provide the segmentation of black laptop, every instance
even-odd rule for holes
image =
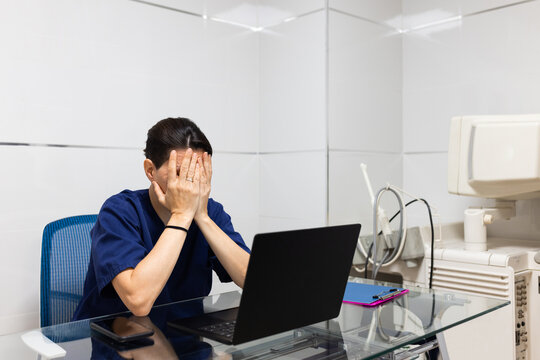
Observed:
[[[338,317],[360,230],[360,224],[347,225],[260,234],[254,237],[252,248],[242,295],[239,307],[201,315],[194,317],[169,321],[168,325],[173,328],[229,344],[238,344]]]

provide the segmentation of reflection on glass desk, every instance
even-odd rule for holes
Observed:
[[[373,308],[343,303],[339,317],[331,320],[235,346],[225,345],[211,340],[182,333],[167,326],[167,320],[192,316],[239,306],[241,292],[232,292],[163,305],[155,306],[149,316],[134,319],[155,330],[151,342],[136,345],[120,347],[92,334],[87,320],[57,325],[34,330],[33,334],[42,334],[66,351],[65,359],[114,359],[131,358],[135,359],[174,358],[205,359],[211,358],[226,359],[272,359],[277,358],[300,359],[363,359],[386,358],[399,359],[406,348],[433,338],[437,334],[447,329],[507,305],[508,301],[452,293],[445,291],[412,288],[409,293]],[[30,332],[0,336],[0,358],[36,359],[36,346],[24,341]],[[306,301],[316,301],[316,294],[306,295]],[[370,280],[354,279],[359,282],[374,283]],[[129,312],[121,315],[129,317]],[[377,284],[393,285],[377,282]]]

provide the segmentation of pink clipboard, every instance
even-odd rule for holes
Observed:
[[[409,289],[368,284],[356,283],[349,282],[344,295],[343,302],[358,305],[370,307],[376,306],[408,293]]]

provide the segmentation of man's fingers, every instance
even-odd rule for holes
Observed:
[[[177,177],[176,173],[177,153],[175,150],[172,150],[170,154],[169,160],[168,163],[168,176],[167,181],[168,187],[175,181]]]
[[[201,179],[201,169],[199,161],[196,161],[195,171],[193,179],[193,182],[198,186]]]
[[[163,204],[165,203],[165,195],[159,185],[154,181],[152,181],[152,187],[157,197],[159,202]]]
[[[200,175],[200,180],[201,184],[207,184],[207,178],[205,168],[202,164],[203,164],[203,160],[200,158],[199,157],[197,166],[199,167]],[[204,155],[203,156],[204,158]]]
[[[186,179],[193,151],[192,149],[188,148],[185,153],[184,157],[181,164],[179,176],[181,180],[185,180]]]
[[[197,163],[197,154],[195,153],[193,153],[190,160],[191,160],[187,174],[187,176],[186,180],[191,181],[193,181],[195,174],[195,170]],[[186,156],[187,158],[187,154],[186,152]]]
[[[203,155],[204,166],[204,170],[206,174],[207,182],[210,183],[212,175],[212,160],[210,155],[206,152]]]

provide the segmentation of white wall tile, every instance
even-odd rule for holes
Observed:
[[[439,214],[438,220],[442,223],[459,222],[463,222],[463,212],[470,206],[480,206],[488,201],[483,199],[449,194],[447,188],[447,153],[427,153],[425,154],[405,154],[403,161],[403,185],[405,190],[412,194],[425,199],[434,208],[432,211]],[[415,205],[416,209],[408,212],[407,220],[407,224],[411,226],[422,225],[429,225],[429,220],[426,211],[419,205]]]
[[[462,82],[461,65],[462,59],[461,22],[456,21],[406,33],[403,37],[403,152],[431,152],[448,150],[448,130],[451,117],[462,114]]]
[[[450,18],[460,15],[460,11],[459,0],[402,0],[402,13],[403,29],[409,29],[428,24]]]
[[[533,94],[540,90],[540,72],[536,65],[540,60],[540,46],[533,35],[540,30],[535,18],[540,14],[540,4],[533,2],[467,17],[462,20],[410,32],[404,35],[403,60],[403,132],[404,152],[433,152],[448,151],[448,125],[451,117],[458,115],[530,113],[540,112],[540,107]]]
[[[461,21],[446,23],[447,24],[436,25],[423,29],[417,30],[404,34],[403,39],[403,69],[404,92],[420,89],[430,89],[436,86],[441,86],[455,84],[459,84],[461,79],[460,74],[462,57],[461,28]]]
[[[273,217],[261,216],[259,226],[261,233],[303,229],[310,228],[318,227],[322,227],[326,225],[325,221],[319,218],[305,219],[282,218],[278,217]]]
[[[26,20],[26,12],[28,11],[29,3],[24,1],[18,1],[16,2],[3,2],[1,6],[2,11],[0,13],[0,38],[5,49],[11,49],[10,57],[4,56],[0,57],[0,61],[6,61],[7,59],[16,57],[20,59],[24,58],[24,43],[19,36],[14,36],[14,34],[23,34],[27,25]]]
[[[450,119],[454,116],[464,114],[461,110],[462,106],[461,100],[462,94],[460,85],[437,86],[431,89],[411,90],[410,92],[404,91],[403,98],[403,134],[404,152],[425,152],[448,151]]]
[[[212,191],[211,197],[222,204],[233,220],[237,217],[249,218],[254,217],[258,210],[259,206],[259,164],[257,155],[229,154],[218,153],[213,155],[213,168]]]
[[[83,43],[88,42],[92,32],[92,22],[94,13],[92,1],[84,0],[76,3],[62,0],[52,0],[48,2],[44,2],[33,0],[22,1],[24,8],[24,13],[15,20],[24,24],[28,32],[47,37],[56,37],[60,42],[72,38],[77,38],[81,39]],[[78,49],[83,47],[82,43],[76,48]]]
[[[22,314],[13,314],[0,318],[0,358],[30,359],[36,356],[36,352],[24,345],[21,338],[20,343],[14,342],[13,339],[7,336],[1,336],[36,328],[40,327],[39,320],[39,313],[26,313]]]
[[[403,28],[408,29],[422,26],[461,15],[468,15],[476,12],[494,9],[498,7],[521,2],[521,0],[402,0],[403,22]]]
[[[496,8],[508,5],[515,4],[522,2],[522,0],[472,0],[474,1],[468,0],[460,0],[459,4],[460,4],[461,13],[464,14],[471,14],[471,13],[483,11],[491,9],[496,9]]]
[[[383,1],[377,0],[329,0],[329,7],[350,14],[371,20],[395,28],[402,28],[401,19],[401,6],[402,0],[387,0]]]
[[[12,146],[0,146],[0,154],[6,166],[12,170],[3,177],[3,185],[0,194],[3,200],[0,205],[0,243],[2,247],[0,258],[0,273],[5,275],[2,278],[4,296],[0,300],[0,323],[11,323],[11,331],[38,326],[40,262],[42,232],[46,224],[54,220],[73,215],[97,213],[105,200],[110,196],[127,188],[136,189],[148,186],[148,181],[144,175],[142,164],[144,158],[141,150],[118,150]],[[13,272],[14,265],[18,271]]]
[[[312,11],[325,8],[325,0],[297,0],[293,1],[283,0],[257,0],[258,8],[258,26],[265,27],[274,25],[285,20],[293,18],[299,15],[302,15]]]
[[[209,0],[202,1],[198,0],[193,1],[189,0],[151,0],[150,2],[161,5],[206,16],[212,18],[237,23],[242,25],[254,27],[274,25],[284,20],[310,11],[316,9],[324,7],[324,1],[320,0],[316,1],[308,0],[289,2],[281,0]]]
[[[260,146],[261,152],[278,151],[315,150],[324,149],[326,145],[325,127],[325,19],[324,12],[321,11],[260,32]]]
[[[264,217],[282,218],[303,220],[307,219],[319,223],[326,221],[326,155],[324,151],[311,152],[276,154],[264,154],[260,156],[260,215]]]
[[[189,12],[200,15],[207,14],[208,4],[215,2],[212,0],[144,0],[147,2],[183,11]],[[139,6],[147,6],[149,5],[142,4]]]
[[[204,74],[201,74],[204,81],[213,83],[226,84],[237,87],[249,85],[251,90],[255,90],[258,83],[256,76],[259,70],[258,65],[259,58],[258,49],[259,44],[258,33],[253,31],[225,24],[209,21],[204,24],[205,46],[204,50],[205,62]]]
[[[5,231],[14,231],[22,229],[43,229],[48,222],[67,216],[80,214],[97,213],[106,198],[126,188],[135,189],[147,187],[149,183],[144,174],[142,165],[144,158],[142,150],[122,150],[13,146],[0,146],[0,152],[7,166],[14,170],[3,178],[4,185],[0,191],[0,195],[3,200],[0,206],[0,227]]]
[[[540,13],[540,2],[531,2],[474,16],[464,19],[462,27],[463,37],[463,113],[472,115],[476,114],[535,113],[540,111],[540,103],[530,95],[539,89],[540,71],[537,65],[540,60],[540,46],[535,36],[540,30],[540,26],[536,20]],[[484,31],[488,25],[492,30]]]
[[[210,18],[227,21],[241,25],[252,27],[263,27],[275,25],[281,22],[312,11],[324,8],[325,4],[324,0],[295,0],[294,2],[283,0],[149,0],[147,2],[200,15],[204,15]]]
[[[401,35],[382,26],[339,13],[330,11],[329,62],[329,131],[330,149],[343,149],[365,151],[401,152],[402,143],[401,128],[402,48]]]
[[[370,197],[360,166],[361,162],[366,164],[372,187],[375,193],[381,188],[389,184],[402,187],[402,158],[400,154],[385,154],[330,151],[330,167],[329,196],[330,200],[329,213],[330,224],[362,223],[361,233],[365,235],[372,233],[372,207]],[[381,200],[381,206],[390,217],[399,209],[397,202],[392,194],[384,194]]]
[[[34,314],[34,318],[32,319],[25,316],[25,320],[23,324],[12,324],[16,327],[12,329],[6,328],[0,330],[5,332],[13,332],[22,330],[31,326],[39,326],[39,322],[38,318],[39,312],[40,268],[41,260],[41,238],[43,229],[34,229],[29,230],[11,231],[0,231],[0,241],[2,249],[0,252],[0,267],[2,275],[2,291],[3,295],[0,300],[0,315],[1,323],[15,315]]]
[[[403,41],[403,152],[444,152],[448,150],[448,132],[450,119],[455,116],[463,114],[463,76],[462,72],[463,50],[460,20],[450,23],[433,26],[404,34]]]
[[[258,0],[253,0],[249,1],[243,0],[211,0],[206,2],[206,12],[209,17],[220,19],[245,25],[254,27],[258,26],[259,15],[258,6]]]
[[[0,356],[3,358],[29,359],[36,357],[36,353],[30,348],[24,345],[23,340],[19,337],[4,336],[0,338]]]
[[[167,116],[189,116],[215,134],[213,141],[219,149],[231,151],[257,151],[258,144],[258,34],[246,29],[130,1],[68,4],[64,2],[42,4],[34,0],[27,15],[19,21],[26,26],[8,23],[6,30],[20,30],[24,48],[13,41],[7,42],[6,57],[2,62],[0,93],[5,104],[0,113],[5,121],[0,122],[0,141],[139,147],[143,144],[147,129],[157,121]],[[229,131],[223,132],[224,123]]]

